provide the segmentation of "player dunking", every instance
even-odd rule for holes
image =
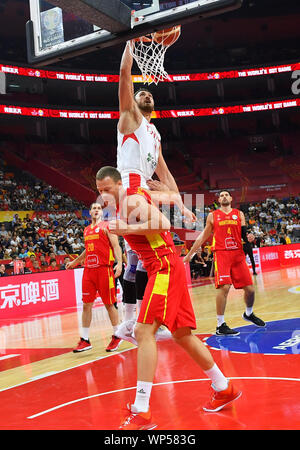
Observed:
[[[117,139],[118,143],[117,154],[117,167],[122,177],[122,183],[125,188],[139,187],[156,190],[157,182],[152,180],[152,175],[156,174],[167,189],[177,195],[176,202],[185,217],[189,220],[195,220],[194,214],[183,205],[177,185],[166,164],[162,155],[161,138],[156,128],[151,122],[151,115],[154,109],[154,102],[152,94],[146,89],[141,89],[134,93],[131,71],[133,63],[129,48],[132,42],[128,42],[124,50],[120,66],[119,95],[119,108],[120,116],[117,128]],[[124,300],[125,316],[128,320],[128,323],[124,323],[117,332],[125,339],[128,334],[129,320],[134,324],[135,307],[134,294],[136,289],[143,293],[146,279],[143,275],[137,277],[129,270],[137,264],[135,253],[128,250],[128,263],[124,278]],[[162,199],[162,193],[159,193],[159,198]],[[162,330],[158,330],[160,334]]]
[[[253,308],[255,297],[255,292],[251,275],[247,265],[243,249],[243,241],[248,243],[247,233],[247,229],[244,215],[242,211],[232,208],[232,197],[228,191],[222,191],[219,195],[219,200],[220,208],[208,214],[206,225],[203,231],[199,236],[184,259],[184,262],[189,262],[194,254],[209,238],[213,232],[213,238],[212,249],[214,253],[215,281],[215,285],[218,290],[216,301],[217,322],[216,335],[238,335],[239,332],[228,327],[224,319],[227,300],[230,288],[232,284],[237,289],[243,289],[246,308],[243,318],[259,327],[265,327],[264,321],[254,315]]]
[[[204,411],[218,411],[241,395],[225,377],[215,363],[208,349],[190,330],[196,329],[196,321],[187,285],[185,269],[182,261],[176,252],[170,232],[170,222],[153,203],[148,192],[140,187],[123,189],[120,173],[114,167],[102,167],[96,175],[97,188],[105,204],[115,204],[119,210],[120,219],[110,222],[109,227],[111,233],[124,236],[132,249],[139,255],[148,273],[148,281],[136,326],[135,333],[138,344],[137,367],[137,386],[134,404],[128,406],[128,414],[120,429],[129,430],[154,429],[157,425],[152,422],[149,403],[157,362],[157,346],[155,338],[155,333],[161,324],[167,326],[172,333],[174,339],[194,360],[211,380],[214,394],[210,402],[204,407]]]
[[[121,274],[122,268],[122,253],[117,236],[111,234],[108,230],[108,222],[102,221],[102,209],[99,203],[93,203],[90,208],[91,224],[84,229],[84,234],[85,250],[73,261],[67,263],[66,268],[70,269],[85,261],[82,282],[82,292],[83,306],[81,336],[79,343],[73,352],[82,352],[92,348],[89,338],[89,329],[91,324],[93,304],[98,292],[107,310],[113,329],[113,333],[111,341],[105,351],[116,351],[122,341],[114,335],[119,323],[118,311],[115,307],[116,299],[115,279]],[[113,264],[116,257],[117,264],[113,270]]]
[[[182,214],[189,220],[193,221],[197,219],[189,209],[184,206],[180,198],[179,191],[176,183],[166,164],[162,154],[161,139],[160,135],[156,128],[151,122],[151,115],[154,109],[154,100],[151,92],[143,88],[134,93],[131,71],[132,70],[133,60],[129,50],[130,42],[127,42],[122,58],[120,66],[119,93],[119,109],[120,115],[117,130],[117,139],[118,143],[117,154],[117,167],[122,177],[122,183],[125,188],[134,187],[142,187],[146,189],[156,188],[156,183],[151,179],[155,172],[162,184],[166,185],[168,190],[177,194],[177,204],[181,209]],[[161,199],[163,193],[159,193]]]

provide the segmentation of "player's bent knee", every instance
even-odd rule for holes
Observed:
[[[93,302],[86,302],[88,303],[83,303],[83,309],[84,311],[88,311],[92,309],[93,307]]]
[[[182,340],[192,335],[191,330],[189,327],[185,327],[183,328],[177,329],[176,331],[172,333],[173,338],[179,345],[182,341]]]
[[[141,342],[144,339],[148,339],[154,336],[157,330],[161,324],[156,321],[151,324],[137,323],[136,324],[134,330],[134,334],[137,341],[137,342]]]
[[[244,291],[249,294],[253,294],[255,293],[255,289],[253,285],[249,285],[249,286],[244,287]]]
[[[222,285],[218,287],[218,293],[216,293],[224,296],[227,297],[229,293],[231,287],[232,286],[228,284],[226,285]]]

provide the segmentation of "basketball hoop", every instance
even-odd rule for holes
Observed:
[[[181,25],[160,31],[128,41],[130,52],[137,64],[142,74],[143,82],[150,84],[154,82],[156,85],[160,82],[168,78],[168,74],[164,68],[164,58],[167,49],[177,41],[181,33]]]

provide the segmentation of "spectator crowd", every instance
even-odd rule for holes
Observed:
[[[256,247],[295,243],[300,240],[300,197],[290,197],[284,199],[268,198],[264,201],[242,205],[241,209],[243,210],[248,226],[248,231],[251,231],[255,237],[255,245]]]
[[[72,211],[84,209],[85,205],[71,198],[66,193],[62,193],[50,185],[33,177],[27,172],[20,171],[14,168],[7,167],[5,161],[0,158],[0,211],[27,211],[31,210],[36,211]]]
[[[79,254],[84,250],[83,235],[84,228],[90,223],[86,218],[78,218],[74,212],[56,213],[50,213],[46,216],[30,218],[29,214],[22,220],[16,212],[12,221],[0,224],[0,260],[6,260],[9,269],[14,267],[14,262],[20,260],[24,262],[24,268],[20,273],[29,273],[43,271],[63,269],[70,255]],[[63,265],[58,264],[58,260],[65,260]]]

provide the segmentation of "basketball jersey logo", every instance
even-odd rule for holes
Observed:
[[[234,208],[229,214],[219,210],[213,212],[214,220],[214,229],[213,246],[213,250],[236,250],[242,248],[241,231],[241,221],[239,211]]]

